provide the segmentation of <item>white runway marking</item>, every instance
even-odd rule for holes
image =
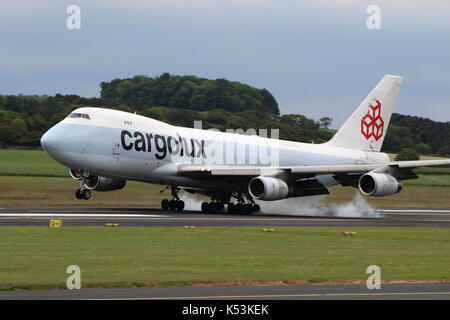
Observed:
[[[409,209],[411,210],[405,209],[386,209],[384,210],[378,210],[379,212],[386,213],[406,214],[413,214],[417,213],[422,214],[450,214],[450,210],[428,210],[420,209],[422,210],[416,209]]]
[[[94,210],[96,211],[88,210],[60,210],[56,211],[44,210],[30,210],[29,213],[44,213],[48,214],[55,213],[87,213],[94,214],[99,213],[97,214],[108,213],[118,213],[116,214],[125,213],[133,213],[140,212],[142,211],[132,210],[133,211],[127,210],[119,210],[121,211],[115,210]]]
[[[13,213],[9,213],[1,214],[0,217],[10,217],[23,218],[38,217],[36,218],[45,217],[61,217],[78,218],[82,217],[83,218],[121,218],[119,217],[126,218],[162,218],[167,216],[157,215],[153,215],[121,214],[74,214],[60,213],[57,212],[53,213],[25,213],[21,214]]]

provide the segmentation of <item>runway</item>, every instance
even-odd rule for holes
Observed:
[[[108,223],[116,223],[122,226],[225,226],[341,226],[400,227],[450,227],[450,209],[435,210],[425,209],[385,209],[379,210],[380,217],[376,218],[354,218],[330,216],[306,216],[268,215],[264,214],[254,215],[206,214],[192,211],[178,212],[171,212],[153,208],[125,207],[74,207],[0,207],[0,226],[49,226],[49,219],[58,218],[64,219],[64,226],[103,226]]]
[[[426,284],[382,284],[380,289],[369,290],[364,284],[358,285],[291,285],[269,286],[224,286],[188,287],[168,287],[134,288],[92,289],[70,290],[34,290],[0,291],[0,300],[38,299],[43,300],[91,299],[110,300],[318,300],[390,300],[409,299],[450,300],[450,283],[428,283]]]

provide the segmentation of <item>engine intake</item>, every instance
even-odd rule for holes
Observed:
[[[386,196],[395,194],[401,192],[402,188],[402,184],[394,177],[388,174],[379,173],[375,173],[371,172],[364,175],[360,178],[359,183],[359,188],[362,193],[367,196]]]
[[[126,180],[121,180],[123,179],[105,177],[93,176],[89,176],[85,181],[85,185],[87,189],[98,191],[111,191],[120,189],[124,188],[126,184]]]
[[[260,176],[254,178],[249,182],[248,189],[250,194],[254,199],[270,201],[283,199],[287,197],[289,193],[289,188],[288,184],[284,181],[280,179],[271,177],[266,177]]]
[[[71,169],[69,171],[71,177],[76,180],[80,180],[82,178],[82,174],[83,174],[81,170]]]

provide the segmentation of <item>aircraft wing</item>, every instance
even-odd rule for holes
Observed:
[[[330,165],[308,166],[275,167],[253,166],[237,166],[215,165],[207,165],[185,164],[178,166],[178,174],[188,176],[195,178],[206,178],[214,176],[221,176],[252,177],[262,175],[269,175],[283,172],[294,177],[312,177],[317,175],[334,174],[338,175],[355,174],[363,174],[372,171],[388,173],[402,180],[418,178],[411,170],[417,168],[424,167],[450,165],[450,160],[424,160],[420,161],[396,161],[384,163],[379,163],[355,165]]]

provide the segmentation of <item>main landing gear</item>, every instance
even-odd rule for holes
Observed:
[[[235,204],[233,203],[229,203],[227,209],[229,214],[243,214],[245,215],[259,212],[261,207],[257,204],[253,203],[239,203]]]
[[[260,206],[257,204],[255,204],[252,198],[247,196],[248,199],[247,204],[242,194],[238,193],[239,194],[232,194],[233,198],[237,199],[237,203],[233,203],[229,202],[227,206],[227,212],[230,214],[249,214],[256,213],[260,211]],[[213,202],[203,202],[201,207],[202,213],[220,213],[225,211],[225,204],[219,201],[215,201],[213,196]]]
[[[203,202],[201,206],[201,211],[204,213],[218,213],[223,212],[225,207],[224,203],[220,202]]]
[[[183,200],[180,200],[178,194],[177,194],[180,190],[179,188],[173,187],[171,188],[173,199],[171,200],[165,199],[161,201],[161,208],[164,210],[177,211],[175,210],[180,211],[180,212],[184,210],[185,204]]]

